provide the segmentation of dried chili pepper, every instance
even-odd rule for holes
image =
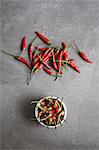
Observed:
[[[47,61],[49,57],[47,56],[46,58],[42,59],[41,56],[37,54],[38,57],[42,63],[44,65],[49,69],[51,70],[51,67],[45,62]]]
[[[89,63],[94,63],[90,60],[89,60],[84,52],[79,52],[79,54],[83,60],[84,60]]]
[[[59,57],[58,61],[59,59],[58,66],[59,72],[60,74],[60,70],[62,66],[62,58],[64,51],[63,53],[63,49],[60,53]]]
[[[35,63],[33,68],[31,72],[31,76],[32,78],[32,73],[36,73],[37,71],[42,69],[43,66],[47,66],[48,67],[47,63],[46,63],[49,59],[50,58],[45,58],[47,59],[43,60],[43,63],[40,63],[40,60],[39,60]]]
[[[35,50],[32,55],[32,60],[35,59],[36,55],[37,56],[35,52]]]
[[[50,57],[51,54],[54,49],[54,48],[51,47],[54,45],[50,45],[50,46],[47,51],[46,51],[42,57],[42,58],[49,57]],[[49,54],[48,55],[48,53],[49,53]]]
[[[19,55],[21,56],[23,52],[27,47],[26,36],[24,36],[22,40],[20,53]]]
[[[22,57],[21,56],[18,60],[23,63],[31,70],[32,70],[32,67],[30,63],[29,65],[29,62],[25,59]]]
[[[61,47],[61,44],[60,44],[57,49],[57,50],[54,55],[54,56],[56,59],[58,55]]]
[[[55,55],[53,51],[52,53],[53,61],[53,65],[54,69],[58,72],[59,70],[55,60]],[[63,74],[62,70],[61,72],[60,70],[60,74]]]
[[[17,56],[14,55],[9,53],[2,50],[2,52],[10,56],[12,56],[12,57],[26,65],[31,71],[32,69],[31,63],[30,65],[29,62],[25,59],[23,57]]]
[[[68,56],[68,49],[67,51],[68,45],[64,42],[62,42],[63,47],[64,51],[63,56],[64,60],[67,60]]]
[[[58,69],[55,59],[54,52],[52,52],[53,62],[53,66],[56,71],[58,71]]]
[[[29,51],[29,58],[32,65],[32,61],[33,57],[32,55],[33,51],[33,47],[32,44],[30,44]]]
[[[38,55],[36,53],[36,56],[34,60],[34,64],[36,61],[39,61]],[[42,54],[39,54],[40,57],[42,57]]]
[[[56,77],[63,77],[60,75],[54,75],[53,72],[45,67],[43,67],[44,71],[50,75]]]
[[[38,36],[34,37],[34,38],[31,43],[29,47],[29,57],[31,64],[33,64],[33,60],[32,62],[33,58],[33,45],[37,37]]]
[[[76,71],[79,73],[80,73],[80,71],[78,67],[74,64],[72,59],[70,59],[67,64],[71,67]]]
[[[48,47],[44,47],[40,48],[36,47],[35,48],[39,50],[37,51],[40,51],[44,52],[48,50]]]
[[[41,38],[45,43],[49,45],[50,43],[51,45],[51,41],[46,37],[39,32],[35,31],[35,32],[37,35],[37,37],[38,35],[40,39]]]
[[[88,58],[84,52],[82,51],[80,51],[80,50],[77,46],[73,40],[73,43],[75,46],[80,57],[85,61],[89,63],[92,63],[92,61],[88,59]]]
[[[42,57],[43,60],[42,60],[43,63],[45,63],[49,58],[53,50],[53,49],[49,48],[44,54]],[[31,73],[34,72],[34,69],[35,71],[40,70],[42,68],[43,64],[40,64],[40,60],[37,61],[34,65],[33,69],[33,68]],[[49,52],[50,49],[52,50]],[[48,52],[49,52],[49,53]],[[38,69],[39,68],[39,69]],[[35,69],[36,69],[36,70]]]
[[[53,48],[51,49],[51,47],[44,53],[44,55],[42,56],[42,62],[45,63],[47,61],[48,61],[50,56],[50,57],[53,50]],[[37,64],[38,63],[37,69],[39,68],[40,69],[42,68],[43,65],[41,63],[40,66],[39,66],[40,61],[38,60]],[[50,51],[49,51],[50,50]],[[39,66],[39,67],[38,67]]]
[[[55,74],[61,74],[62,62],[62,60],[63,50],[62,50],[59,55],[58,62],[58,73]],[[56,77],[54,81],[56,81],[57,77]]]
[[[26,37],[25,35],[22,40],[22,50],[26,49],[27,48]]]

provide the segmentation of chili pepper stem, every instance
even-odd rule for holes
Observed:
[[[18,57],[10,53],[3,51],[2,49],[1,52],[7,55],[15,58],[16,60],[17,58]]]
[[[75,40],[72,41],[76,48],[79,53],[80,51],[80,50],[75,43]]]
[[[20,50],[19,57],[20,58],[25,50],[27,48],[22,48],[24,49]]]
[[[67,63],[66,66],[63,61],[62,64],[66,71],[67,70],[68,72],[68,69],[66,67]]]
[[[56,75],[52,74],[53,77],[63,77],[60,75]]]
[[[31,102],[29,103],[31,104],[38,103],[38,101],[33,101]]]
[[[56,81],[58,77],[57,76],[58,73],[56,71],[56,75],[54,81]]]
[[[60,119],[59,122],[62,128],[62,124]]]
[[[31,44],[33,44],[37,37],[36,35],[31,42]]]
[[[44,62],[43,63],[43,59],[36,53],[39,59],[43,64],[44,65],[49,69],[51,70],[50,66]]]

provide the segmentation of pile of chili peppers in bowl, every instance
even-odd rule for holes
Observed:
[[[11,56],[28,67],[30,70],[30,77],[29,81],[31,80],[32,76],[36,74],[36,72],[40,71],[42,69],[48,74],[51,76],[55,77],[55,78],[54,82],[57,78],[62,77],[63,73],[63,69],[66,69],[67,71],[67,66],[69,66],[77,72],[80,73],[80,69],[78,67],[74,62],[74,59],[69,57],[68,48],[69,50],[70,45],[66,42],[60,42],[62,43],[58,46],[57,46],[48,38],[39,32],[36,31],[35,33],[36,35],[29,45],[28,47],[26,40],[26,36],[24,36],[22,40],[21,49],[19,55],[17,56],[14,55],[9,53],[2,50],[2,52],[10,56]],[[88,58],[85,53],[78,48],[74,40],[73,42],[72,42],[75,47],[79,56],[85,61],[89,63],[92,63],[92,61],[88,59]],[[28,50],[29,58],[29,63],[24,57],[23,59],[22,55],[25,50]],[[42,42],[43,43],[36,44],[38,37]]]
[[[62,126],[63,122],[66,121],[67,111],[67,109],[65,105],[62,100],[57,97],[47,96],[49,97],[45,97],[38,101],[39,102],[35,101],[32,101],[31,104],[36,103],[37,103],[35,109],[35,116],[37,120],[42,126],[50,128],[55,128],[55,129],[60,126]]]

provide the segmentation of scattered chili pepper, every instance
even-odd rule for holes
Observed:
[[[47,65],[48,68],[48,65],[44,63],[46,63],[46,61],[48,61],[49,58],[53,50],[52,48],[51,51],[48,53],[49,50],[50,50],[50,48],[44,53],[44,55],[42,56],[42,62],[44,65]],[[32,69],[32,73],[35,70],[36,71],[41,69],[43,65],[42,64],[41,65],[39,60],[34,65],[33,69]],[[48,54],[47,53],[48,53]],[[35,69],[36,69],[36,70]]]
[[[37,56],[34,50],[34,53],[32,55],[32,60],[36,58],[35,57]]]
[[[22,50],[26,49],[27,48],[26,37],[25,35],[22,40]]]
[[[27,60],[22,57],[18,56],[14,56],[14,55],[9,53],[2,50],[2,52],[10,56],[12,56],[12,57],[26,65],[31,71],[32,69],[31,63],[30,65]]]
[[[89,60],[84,52],[79,52],[79,54],[83,60],[84,60],[89,63],[94,63],[90,60]]]
[[[20,48],[20,53],[19,56],[20,54],[20,58],[23,52],[27,47],[26,38],[26,36],[24,36],[21,43],[21,48],[20,46],[21,50]]]
[[[84,60],[89,63],[92,63],[92,61],[88,59],[88,58],[84,52],[82,51],[80,51],[80,50],[77,46],[73,40],[73,43],[75,46],[80,57]]]
[[[54,75],[53,72],[45,67],[43,67],[44,71],[50,75],[56,77],[63,77],[60,75]]]
[[[54,74],[53,73],[53,72],[45,67],[43,67],[44,71],[50,75]]]
[[[74,61],[70,59],[68,62],[68,65],[73,68],[73,69],[79,73],[80,73],[80,71],[78,67],[72,62]]]
[[[51,41],[46,37],[39,32],[36,31],[35,33],[38,34],[36,35],[40,37],[38,38],[41,38],[45,43],[49,45],[50,43],[51,45]]]
[[[55,59],[54,52],[52,52],[53,62],[53,66],[56,71],[58,71],[58,69]]]
[[[33,56],[33,47],[34,49],[33,45],[37,37],[38,36],[34,37],[34,38],[31,43],[29,47],[29,57],[31,64],[32,66],[33,64],[33,60],[32,62]],[[34,53],[35,53],[35,52],[34,51]]]
[[[49,69],[51,70],[51,67],[45,62],[49,59],[47,59],[48,57],[44,59],[42,59],[40,55],[37,54],[38,57],[42,63],[44,65]]]
[[[35,64],[34,68],[32,69],[30,79],[32,78],[32,75],[43,68],[43,65],[48,67],[49,66],[45,63],[47,62],[49,58],[46,59],[42,62],[44,63],[40,63],[39,59]],[[28,84],[29,84],[29,83],[28,82]]]
[[[31,64],[32,64],[33,60],[32,62],[33,55],[32,57],[33,50],[33,47],[31,43],[30,45],[29,50],[29,56]]]
[[[42,60],[43,63],[45,63],[45,61],[47,61],[51,53],[51,54],[53,49],[50,48],[44,53],[44,55],[42,56],[42,59],[44,59],[44,60]],[[40,65],[40,60],[37,61],[34,65],[33,69],[32,69],[31,73],[33,73],[36,68],[36,71],[41,69],[40,68],[42,68],[42,65]],[[48,53],[48,52],[51,49],[51,51]],[[39,65],[40,65],[40,66]],[[38,69],[39,68],[39,69]]]
[[[35,48],[39,50],[37,51],[40,51],[44,52],[48,50],[48,47],[44,47],[40,48],[36,47]]]
[[[67,51],[68,45],[66,43],[62,42],[63,48],[64,49],[63,56],[64,60],[67,60],[68,56],[68,49]]]
[[[2,51],[4,53],[13,57],[19,61],[25,64],[31,71],[31,78],[34,73],[42,69],[44,69],[44,71],[52,76],[57,77],[55,78],[54,82],[57,78],[58,77],[62,77],[63,71],[63,66],[67,71],[67,64],[79,73],[80,73],[80,71],[78,67],[74,64],[74,60],[73,59],[69,59],[68,55],[68,49],[70,46],[70,45],[68,46],[68,44],[64,42],[61,42],[59,46],[55,46],[48,38],[39,32],[35,31],[36,35],[30,44],[29,51],[29,58],[30,62],[29,62],[21,56],[23,51],[27,48],[26,37],[25,35],[22,40],[20,55],[19,56],[15,56],[6,52]],[[92,61],[87,58],[86,54],[82,51],[81,52],[73,40],[73,44],[74,44],[79,55],[83,60],[89,63],[92,63]],[[37,37],[41,38],[42,42],[43,43],[35,44],[34,43],[34,42]],[[42,47],[38,47],[42,44],[44,44],[44,42],[48,45],[46,46]],[[54,69],[55,75],[52,71],[52,69]],[[50,68],[50,63],[52,62],[52,64]],[[53,122],[54,124],[54,120],[52,120]]]
[[[46,51],[42,57],[42,58],[49,57],[50,57],[50,55],[52,52],[54,48],[51,47],[54,45],[50,45],[50,46],[47,51]],[[48,53],[49,53],[49,54],[48,55]]]
[[[61,50],[59,57],[58,61],[59,59],[58,65],[59,72],[60,74],[60,70],[62,66],[62,57],[64,52],[62,51]]]
[[[61,42],[60,45],[59,45],[57,50],[54,55],[54,56],[56,59],[58,55],[61,47]]]

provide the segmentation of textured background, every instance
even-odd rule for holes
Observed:
[[[52,77],[48,76],[42,70],[34,76],[29,86],[26,85],[27,78],[29,75],[28,69],[21,64],[12,59],[5,55],[0,53],[0,122],[0,126],[1,150],[99,150],[99,68],[99,0],[30,0],[0,0],[0,49],[4,49],[11,53],[18,54],[21,39],[25,34],[27,37],[27,41],[30,42],[34,35],[34,31],[37,30],[42,32],[52,38],[55,43],[59,43],[62,39],[70,42],[74,39],[76,39],[80,48],[85,50],[88,56],[94,61],[93,65],[88,64],[83,61],[78,57],[73,49],[69,50],[70,55],[74,57],[76,63],[79,67],[81,71],[81,74],[77,74],[76,72],[69,68],[68,69],[69,71],[63,75],[63,78],[54,82]],[[48,96],[49,95],[64,97],[64,101],[66,105],[68,110],[67,123],[64,123],[63,128],[59,128],[56,130],[49,130],[30,121],[32,115],[32,111],[29,102],[33,99],[38,99],[44,96]]]

